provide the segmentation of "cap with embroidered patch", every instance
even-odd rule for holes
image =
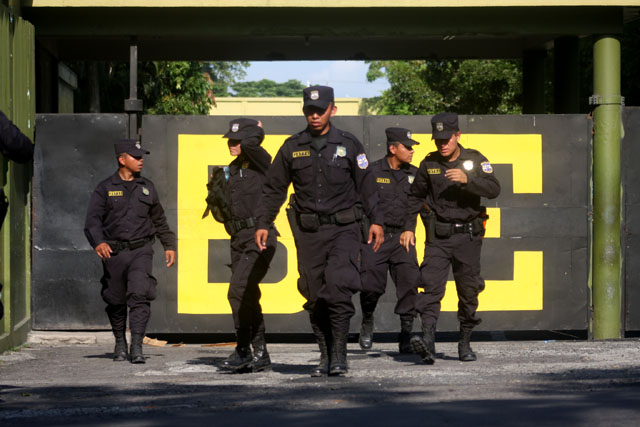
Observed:
[[[141,148],[140,142],[134,139],[122,139],[115,143],[114,146],[116,155],[121,155],[119,154],[125,153],[129,154],[135,157],[140,157],[145,154],[150,154],[150,152]]]
[[[410,130],[405,128],[393,127],[385,129],[385,131],[387,138],[387,145],[391,145],[393,143],[400,143],[406,146],[418,145],[420,143],[412,139],[412,134]]]
[[[246,137],[249,133],[254,127],[258,126],[258,121],[253,119],[243,118],[239,118],[233,120],[229,122],[229,128],[228,132],[223,135],[223,138],[227,138],[236,140],[240,140]]]
[[[334,101],[334,92],[333,88],[326,86],[311,86],[303,89],[303,103],[304,107],[312,106],[320,108],[325,109]]]
[[[432,139],[448,139],[455,133],[459,131],[458,121],[458,117],[457,113],[449,112],[440,113],[433,116],[431,120],[432,130]]]

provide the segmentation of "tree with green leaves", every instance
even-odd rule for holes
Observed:
[[[412,115],[433,114],[444,111],[454,111],[460,114],[521,114],[522,75],[521,66],[518,61],[504,60],[450,60],[444,61],[426,60],[414,60],[410,61],[370,61],[367,77],[370,82],[386,76],[391,87],[383,92],[382,96],[373,100],[371,105],[379,114]]]
[[[240,97],[300,97],[302,91],[305,87],[299,80],[291,79],[283,83],[278,83],[272,80],[267,79],[263,79],[258,81],[242,82],[233,83],[231,87],[235,93],[231,96]]]

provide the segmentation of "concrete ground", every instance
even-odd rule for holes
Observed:
[[[254,374],[228,374],[215,366],[233,350],[233,346],[206,346],[191,344],[182,346],[144,347],[147,363],[140,365],[111,361],[112,341],[107,333],[81,334],[32,333],[29,344],[17,350],[0,354],[0,426],[69,425],[175,426],[180,425],[236,426],[247,425],[349,425],[376,426],[462,425],[485,426],[640,426],[640,341],[636,339],[608,341],[518,341],[474,342],[473,347],[479,356],[478,362],[458,362],[456,342],[437,343],[438,359],[433,366],[422,365],[416,355],[399,355],[395,343],[374,343],[374,350],[364,353],[355,342],[349,344],[350,373],[344,378],[311,378],[308,373],[318,359],[317,346],[310,344],[269,344],[274,371]]]

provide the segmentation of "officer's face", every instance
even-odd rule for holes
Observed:
[[[307,121],[309,130],[314,135],[323,135],[329,132],[330,128],[329,124],[330,120],[335,114],[337,110],[337,108],[333,103],[328,106],[326,110],[322,110],[320,107],[308,106],[303,108],[303,112]]]
[[[389,146],[389,150],[392,155],[396,157],[399,162],[403,163],[411,163],[414,152],[412,146],[406,146],[400,143]]]
[[[241,153],[241,147],[240,140],[237,140],[229,139],[228,142],[229,151],[231,156],[239,156]]]
[[[127,153],[123,153],[119,158],[121,166],[127,169],[133,173],[138,173],[142,171],[143,165],[143,160],[142,156],[133,156]]]
[[[459,153],[459,146],[458,144],[460,136],[460,132],[456,132],[458,133],[453,133],[449,139],[435,139],[434,141],[439,153],[446,158],[450,158],[454,159],[457,157],[456,154]]]

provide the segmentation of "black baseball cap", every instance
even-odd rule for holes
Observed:
[[[140,157],[145,154],[150,154],[150,152],[141,148],[140,142],[134,139],[123,139],[114,144],[116,155],[119,155],[123,153],[127,153],[135,157]]]
[[[459,131],[458,121],[458,117],[457,113],[449,112],[440,113],[433,116],[431,120],[432,130],[432,139],[449,139],[451,135]]]
[[[387,145],[390,145],[395,142],[400,143],[406,146],[418,145],[420,143],[412,139],[412,134],[410,130],[405,128],[393,127],[385,129],[385,131],[387,138]]]
[[[334,101],[334,92],[333,88],[326,86],[311,86],[303,89],[303,106],[306,107],[311,106],[321,108],[324,110]]]
[[[240,140],[246,137],[251,129],[252,128],[258,125],[258,121],[253,119],[243,118],[240,118],[229,121],[229,129],[227,133],[223,135],[223,138],[227,138],[236,140]]]

